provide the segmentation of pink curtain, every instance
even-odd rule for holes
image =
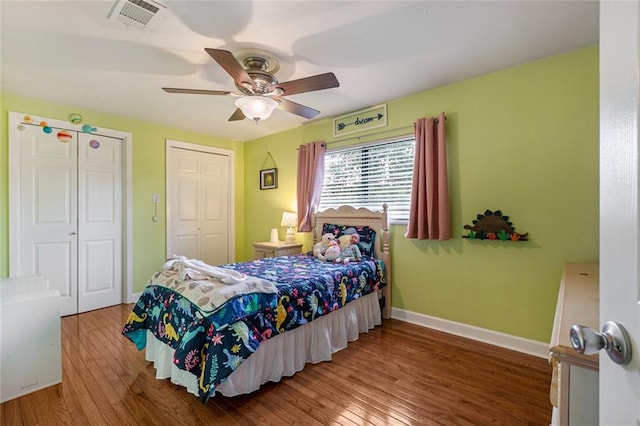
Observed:
[[[324,175],[324,158],[326,147],[325,142],[312,142],[305,145],[300,145],[298,149],[297,178],[297,195],[298,217],[298,231],[303,232],[311,232],[311,217],[312,213],[318,206],[320,199]]]
[[[408,238],[419,239],[446,240],[450,239],[450,222],[447,168],[445,120],[445,116],[442,112],[437,118],[424,118],[418,119],[414,126],[416,144],[409,220],[405,236]]]

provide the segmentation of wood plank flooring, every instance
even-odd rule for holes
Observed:
[[[292,425],[548,425],[551,417],[549,394],[551,369],[546,360],[439,332],[396,320],[387,320],[342,351],[334,354],[333,361],[307,365],[303,371],[278,383],[269,383],[250,395],[229,398],[216,395],[205,406],[194,396],[167,380],[155,380],[155,370],[120,332],[132,305],[120,305],[62,319],[63,383],[19,398],[0,405],[0,423],[5,426],[24,425]]]

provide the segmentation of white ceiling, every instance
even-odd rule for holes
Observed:
[[[316,120],[354,111],[428,89],[598,42],[598,1],[590,1],[322,1],[160,1],[169,8],[150,29],[136,30],[107,18],[116,1],[26,1],[0,0],[1,28],[1,91],[168,125],[241,141],[249,140],[299,126],[309,121],[281,110],[257,124],[250,120],[227,122],[235,108],[232,97],[164,93],[161,86],[236,91],[232,78],[204,51],[205,47],[237,51],[249,48],[267,50],[279,57],[281,69],[275,76],[282,82],[333,71],[341,84],[338,88],[289,96],[290,100],[322,111]]]

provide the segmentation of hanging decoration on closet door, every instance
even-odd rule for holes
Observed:
[[[63,143],[67,143],[71,141],[73,139],[73,135],[70,132],[62,130],[63,131],[59,131],[56,136],[59,141]]]
[[[68,119],[70,123],[77,125],[81,124],[83,120],[83,118],[80,114],[76,113],[71,113],[70,115],[69,113]]]
[[[527,241],[528,233],[522,234],[515,232],[515,228],[509,220],[508,216],[502,214],[500,210],[493,211],[489,210],[485,210],[484,214],[478,214],[477,219],[472,221],[472,225],[464,225],[464,229],[471,231],[462,238],[485,240],[484,239],[506,241]]]
[[[71,139],[73,137],[70,132],[63,130],[56,134],[58,140],[63,143],[68,143]],[[26,115],[22,117],[22,122],[16,127],[20,132],[25,130],[24,124],[35,124],[33,117]],[[69,122],[76,125],[80,125],[84,119],[79,113],[71,113],[68,117]],[[45,134],[49,134],[53,133],[53,128],[49,126],[48,121],[40,121],[39,124]],[[84,133],[94,133],[98,129],[90,124],[83,124],[80,129]],[[98,141],[92,140],[90,146],[95,149],[100,145]]]
[[[53,129],[50,127],[46,121],[42,121],[38,124],[41,126],[44,133],[48,134],[52,133]]]
[[[259,182],[261,190],[272,189],[277,189],[277,167],[275,162],[270,152],[267,152],[267,156],[261,167],[260,173],[260,177]],[[269,161],[270,159],[274,167],[265,169],[265,167]]]
[[[81,115],[76,113],[73,113],[68,116],[69,121],[73,124],[81,124],[83,119]],[[39,124],[45,134],[52,134],[53,130],[46,121],[41,121]],[[82,132],[87,133],[93,133],[97,131],[97,128],[89,124],[84,124],[81,128]],[[25,115],[22,120],[23,123],[28,124],[33,124],[33,119],[31,116]],[[22,124],[17,127],[20,131],[24,130],[24,126]],[[59,137],[58,138],[62,142],[66,142]],[[57,134],[60,135],[61,132]]]

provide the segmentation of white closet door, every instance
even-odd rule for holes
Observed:
[[[119,139],[84,133],[80,133],[78,144],[78,221],[79,225],[78,240],[78,312],[84,312],[120,303],[122,299],[122,215],[123,208],[122,197],[122,141]]]
[[[52,133],[45,133],[40,126],[25,125],[20,135],[20,208],[21,216],[19,238],[20,256],[18,276],[41,275],[48,279],[50,288],[58,290],[61,296],[61,315],[68,315],[118,304],[122,302],[122,139],[68,131],[72,138],[59,140],[57,136],[60,129],[53,128]]]
[[[71,132],[73,136],[68,142],[62,142],[57,139],[57,129],[48,135],[38,126],[26,126],[20,134],[20,210],[21,214],[20,229],[20,276],[41,275],[48,279],[50,288],[58,290],[61,296],[61,310],[63,316],[77,312],[77,209],[77,133]]]
[[[202,231],[202,260],[209,264],[216,265],[229,262],[228,242],[229,238],[228,229],[228,188],[229,184],[228,179],[229,172],[228,167],[228,157],[222,155],[201,153],[202,172],[201,181],[203,206],[201,227]]]
[[[201,236],[200,223],[201,209],[200,188],[201,160],[199,152],[177,149],[172,152],[171,168],[170,172],[172,176],[171,183],[172,188],[170,192],[172,194],[170,202],[171,216],[171,228],[173,232],[171,238],[171,255],[180,255],[189,258],[200,259]]]
[[[167,192],[169,211],[169,227],[168,256],[179,255],[201,260],[212,265],[227,263],[231,260],[229,249],[229,167],[230,160],[228,156],[179,148],[170,148],[167,153],[168,157],[168,167]]]

